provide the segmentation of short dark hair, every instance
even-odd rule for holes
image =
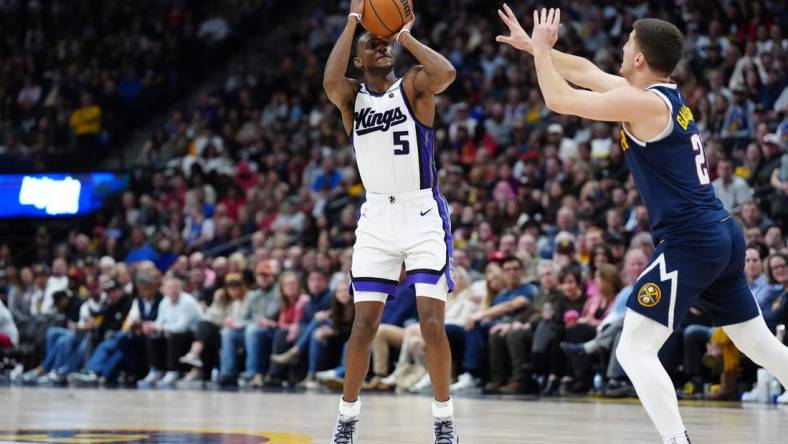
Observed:
[[[685,41],[683,34],[675,25],[660,19],[648,18],[635,21],[634,26],[636,43],[644,55],[649,66],[652,70],[665,75],[670,75],[681,59]]]
[[[559,282],[563,282],[567,277],[572,276],[575,280],[578,286],[582,287],[583,283],[582,273],[582,269],[577,265],[573,264],[561,269],[559,273]]]
[[[500,262],[502,266],[506,264],[506,263],[515,262],[517,263],[519,268],[523,268],[524,267],[524,263],[523,262],[519,257],[515,256],[506,256],[505,258],[500,261]]]
[[[754,241],[747,244],[746,249],[752,249],[757,251],[760,259],[765,260],[769,253],[769,249],[765,244],[761,242]]]

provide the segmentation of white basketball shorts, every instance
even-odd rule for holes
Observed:
[[[351,268],[352,290],[355,302],[370,301],[385,302],[388,297],[395,295],[404,261],[407,274],[407,284],[415,286],[417,296],[430,297],[445,301],[448,292],[453,290],[452,269],[452,239],[448,203],[435,187],[408,193],[387,195],[367,193],[367,199],[361,208],[357,228]]]

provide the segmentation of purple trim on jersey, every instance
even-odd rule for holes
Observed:
[[[433,188],[433,196],[437,204],[439,213],[443,223],[444,237],[444,241],[446,245],[446,262],[443,269],[443,273],[445,274],[449,291],[453,291],[454,287],[454,283],[451,275],[452,269],[453,245],[453,241],[451,231],[451,226],[447,204],[444,197],[440,194],[437,186]]]
[[[407,284],[412,285],[416,283],[429,284],[433,285],[438,283],[442,273],[440,272],[435,273],[431,273],[420,272],[407,275]]]
[[[433,127],[422,123],[417,117],[410,103],[406,93],[404,89],[404,76],[399,86],[403,100],[410,115],[413,119],[416,124],[421,126],[427,129],[434,130]]]
[[[418,148],[420,183],[420,189],[429,189],[437,186],[437,174],[434,159],[434,128],[420,122],[412,108],[404,88],[404,78],[400,83],[399,88],[408,112],[410,116],[414,121],[417,132],[416,137]]]
[[[437,185],[436,180],[434,161],[434,130],[424,127],[417,123],[416,125],[419,160],[420,180],[420,189],[427,189],[432,188]]]

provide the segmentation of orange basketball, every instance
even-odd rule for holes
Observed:
[[[401,29],[403,25],[413,18],[413,6],[411,0],[365,0],[362,20],[362,24],[367,31],[378,36],[386,38],[391,37]]]

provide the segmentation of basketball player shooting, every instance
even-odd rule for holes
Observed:
[[[747,285],[744,273],[745,242],[742,233],[715,195],[711,185],[701,138],[686,101],[670,76],[683,54],[684,36],[674,25],[659,19],[638,19],[624,47],[620,76],[606,73],[587,60],[551,49],[558,38],[560,18],[559,9],[535,11],[532,37],[528,36],[509,7],[497,12],[510,31],[510,36],[498,36],[497,41],[533,54],[540,88],[547,106],[552,111],[600,121],[622,122],[620,142],[639,193],[647,208],[656,249],[652,259],[634,286],[628,301],[624,327],[616,355],[632,382],[644,407],[666,443],[689,443],[689,437],[681,418],[673,385],[656,355],[674,329],[680,325],[690,306],[696,304],[703,308],[715,324],[722,327],[739,350],[774,374],[784,386],[788,386],[788,351],[769,330]],[[587,90],[573,89],[567,81]]]
[[[407,283],[415,285],[421,330],[426,343],[426,359],[434,395],[433,406],[435,444],[452,444],[460,442],[453,419],[453,406],[449,391],[451,358],[444,327],[444,311],[447,294],[453,287],[451,272],[452,242],[447,203],[438,190],[433,148],[434,96],[445,90],[454,80],[456,73],[450,61],[412,37],[412,19],[388,39],[367,33],[361,34],[354,47],[353,38],[364,11],[363,0],[352,0],[347,23],[327,61],[324,74],[324,88],[329,98],[341,112],[345,129],[352,139],[359,172],[367,194],[360,212],[352,260],[351,275],[355,306],[355,319],[346,354],[346,374],[337,422],[331,440],[332,444],[356,443],[360,406],[359,395],[361,384],[368,370],[370,344],[376,335],[385,301],[395,293],[403,263],[407,272]],[[395,77],[393,43],[397,43],[412,54],[420,64],[412,68],[401,78]],[[355,53],[351,63],[363,73],[363,81],[347,78],[344,73],[353,48]]]

